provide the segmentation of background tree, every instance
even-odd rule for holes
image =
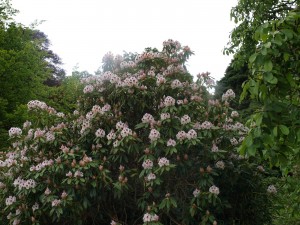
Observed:
[[[27,103],[31,99],[46,99],[49,91],[48,86],[58,85],[65,76],[64,70],[60,68],[61,62],[59,57],[49,49],[50,42],[45,34],[35,29],[26,27],[20,24],[16,24],[11,18],[16,12],[10,5],[9,1],[1,2],[0,41],[0,114],[1,118],[0,129],[0,140],[1,144],[0,148],[5,145],[7,138],[7,130],[14,124],[22,124],[23,120],[22,112],[26,114],[22,105]]]
[[[259,41],[253,38],[257,28],[266,22],[274,20],[285,17],[289,11],[296,8],[300,1],[296,0],[288,1],[290,0],[239,0],[237,6],[233,7],[230,14],[232,18],[237,25],[232,31],[230,35],[230,40],[227,46],[224,50],[224,53],[229,54],[234,54],[234,66],[241,67],[248,63],[249,57],[256,51],[256,47]]]

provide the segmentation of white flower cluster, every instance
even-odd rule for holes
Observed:
[[[172,89],[179,88],[183,86],[181,82],[177,79],[176,79],[172,81],[171,86]]]
[[[15,201],[16,203],[16,197],[14,196],[8,196],[10,197],[6,198],[6,202],[5,200],[6,206],[12,205]]]
[[[170,114],[168,113],[163,113],[160,115],[161,121],[162,121],[170,118]]]
[[[147,179],[147,181],[155,180],[156,179],[156,175],[154,173],[150,173],[150,175],[149,173],[146,179]]]
[[[172,147],[176,146],[176,141],[172,139],[169,139],[167,142],[167,146],[174,146]]]
[[[271,194],[276,194],[277,192],[277,190],[275,186],[273,185],[269,185],[267,189],[267,192]]]
[[[187,115],[184,115],[183,118],[182,116],[180,120],[182,125],[183,125],[187,124],[191,122],[191,118]]]
[[[99,128],[95,133],[96,137],[102,138],[105,137],[105,131],[103,129]]]
[[[143,217],[143,222],[146,223],[154,221],[158,221],[159,219],[159,217],[155,214],[145,213]]]
[[[141,54],[136,57],[135,62],[136,63],[138,63],[144,60],[148,59],[161,58],[163,55],[161,53],[157,52],[153,53],[155,52],[145,52]]]
[[[196,188],[193,192],[193,195],[195,198],[199,196],[200,194],[200,190]]]
[[[212,123],[208,121],[204,121],[200,126],[201,129],[210,129],[214,126],[213,125]]]
[[[38,127],[34,133],[34,139],[40,138],[44,136],[46,132],[45,130],[42,130],[39,128]]]
[[[43,102],[36,100],[32,100],[28,102],[27,105],[29,110],[38,109],[47,110],[48,108],[47,104]]]
[[[164,100],[164,106],[166,107],[170,106],[174,106],[175,104],[175,99],[170,96],[167,96]]]
[[[157,86],[159,86],[165,83],[166,83],[166,79],[161,75],[159,76],[157,76],[157,78],[156,82]]]
[[[184,131],[180,131],[176,134],[176,138],[181,141],[185,139],[191,140],[192,139],[196,139],[197,137],[197,132],[194,130],[193,129],[189,130],[187,133]]]
[[[127,127],[127,125],[121,121],[119,121],[118,123],[117,121],[116,128],[117,130],[121,130],[126,127]]]
[[[232,111],[231,113],[231,117],[234,118],[235,118],[239,117],[239,113],[236,111]]]
[[[27,129],[33,124],[29,121],[25,121],[23,124],[23,129]]]
[[[56,199],[52,201],[52,207],[56,207],[60,205],[61,204],[61,200],[60,199]]]
[[[106,104],[100,109],[104,112],[107,112],[111,110],[111,105],[107,104]]]
[[[116,139],[116,135],[113,129],[112,131],[111,129],[110,133],[106,134],[108,135],[106,136],[108,140],[112,140]]]
[[[138,82],[137,78],[132,76],[133,77],[129,77],[124,80],[122,84],[123,87],[135,87],[133,86],[137,87],[138,86]]]
[[[80,133],[82,134],[86,133],[84,132],[89,129],[90,127],[91,129],[91,124],[90,120],[86,119],[84,119],[82,123],[81,129]]]
[[[226,91],[227,92],[223,94],[222,97],[222,101],[227,101],[231,99],[234,99],[235,98],[235,94],[232,89],[230,89]]]
[[[81,171],[77,170],[76,172],[75,170],[74,177],[83,177],[83,173]]]
[[[142,122],[145,123],[149,123],[149,124],[155,121],[153,116],[151,114],[147,113],[145,113],[142,119]]]
[[[151,141],[155,141],[159,139],[160,137],[160,132],[159,131],[155,129],[151,129],[149,136],[149,138]]]
[[[22,130],[20,128],[16,127],[12,127],[11,129],[10,127],[9,134],[10,137],[20,136],[22,134]]]
[[[164,48],[167,47],[173,47],[177,50],[178,50],[182,47],[181,46],[180,42],[172,40],[173,39],[168,39],[168,40],[163,42],[163,46]]]
[[[183,140],[186,138],[186,132],[184,131],[179,131],[176,135],[176,137],[177,139],[182,141]]]
[[[159,167],[168,166],[169,166],[169,160],[167,158],[163,157],[164,158],[160,158],[158,162]]]
[[[234,137],[230,139],[231,144],[234,146],[238,145],[239,144],[236,138],[235,139]]]
[[[48,142],[50,142],[55,140],[55,137],[53,133],[51,132],[47,132],[45,135],[47,143]]]
[[[39,209],[39,205],[36,201],[35,203],[32,207],[33,213],[34,211]]]
[[[189,133],[186,133],[186,138],[190,140],[192,139],[196,139],[197,137],[197,132],[194,130],[192,129],[187,132]]]
[[[51,194],[51,190],[47,187],[44,193],[46,196],[50,195]]]
[[[132,135],[132,130],[130,128],[126,127],[124,127],[121,132],[122,133],[120,133],[123,138],[128,136],[131,135]]]
[[[209,190],[210,193],[217,195],[220,193],[219,188],[214,185],[210,187]]]
[[[23,189],[23,188],[27,189],[27,190],[31,188],[35,188],[36,187],[36,183],[33,179],[25,180],[24,180],[19,177],[18,178],[14,180],[13,184],[16,188],[17,186],[19,190]]]
[[[126,61],[122,61],[120,64],[121,69],[130,68],[134,68],[136,66],[135,62],[131,61],[127,62]]]
[[[217,169],[218,168],[223,170],[225,167],[225,163],[222,161],[217,161],[215,165]]]
[[[45,160],[41,163],[37,164],[36,166],[32,166],[30,167],[30,171],[39,171],[44,168],[48,166],[52,166],[54,163],[55,162],[51,159],[49,160]]]
[[[17,164],[17,161],[13,158],[11,157],[4,160],[5,161],[0,160],[0,167],[8,167],[8,168],[15,164]]]
[[[213,144],[211,150],[211,152],[219,152],[218,146],[214,143]]]

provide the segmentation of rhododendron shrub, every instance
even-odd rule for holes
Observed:
[[[126,57],[114,56],[110,53],[104,56],[104,72],[98,76],[91,76],[83,79],[84,87],[82,96],[78,102],[78,109],[69,114],[59,113],[45,103],[36,100],[28,102],[28,110],[35,116],[33,120],[25,123],[23,128],[12,128],[9,132],[12,143],[11,147],[3,156],[0,162],[1,175],[0,180],[0,210],[4,224],[148,224],[217,224],[219,215],[228,202],[220,185],[226,186],[221,176],[229,169],[233,173],[240,173],[232,169],[241,159],[234,153],[248,131],[244,125],[238,122],[238,113],[229,108],[229,102],[236,95],[229,89],[220,100],[212,99],[207,89],[213,86],[213,81],[208,72],[197,75],[195,82],[186,69],[185,63],[192,53],[189,47],[180,45],[177,41],[169,40],[163,43],[163,51],[148,48],[133,61]]]

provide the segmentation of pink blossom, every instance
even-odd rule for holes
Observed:
[[[172,147],[176,146],[176,141],[172,139],[169,139],[167,143],[167,146],[174,146]]]
[[[169,166],[169,160],[167,158],[163,157],[164,158],[160,158],[158,162],[159,166],[159,167],[168,166]]]
[[[153,163],[150,159],[146,159],[143,163],[142,165],[144,169],[152,169],[153,165]]]
[[[155,141],[159,139],[160,137],[160,132],[159,131],[155,129],[151,129],[149,136],[149,138],[151,141]]]

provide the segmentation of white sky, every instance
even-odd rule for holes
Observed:
[[[12,6],[20,11],[15,20],[27,26],[35,20],[47,20],[37,27],[46,34],[52,43],[52,50],[60,56],[64,64],[67,74],[70,75],[74,67],[78,64],[80,70],[86,70],[93,74],[101,64],[103,55],[109,51],[115,54],[123,54],[123,51],[140,53],[147,47],[155,47],[161,50],[163,41],[169,39],[177,40],[183,45],[187,45],[194,51],[195,55],[191,57],[188,63],[188,69],[194,75],[200,72],[210,71],[213,77],[218,80],[223,76],[231,58],[222,54],[222,50],[228,41],[230,32],[234,28],[234,23],[230,21],[230,9],[237,4],[237,0],[187,0],[183,1],[177,0],[108,0],[104,1],[100,0],[12,0]]]

